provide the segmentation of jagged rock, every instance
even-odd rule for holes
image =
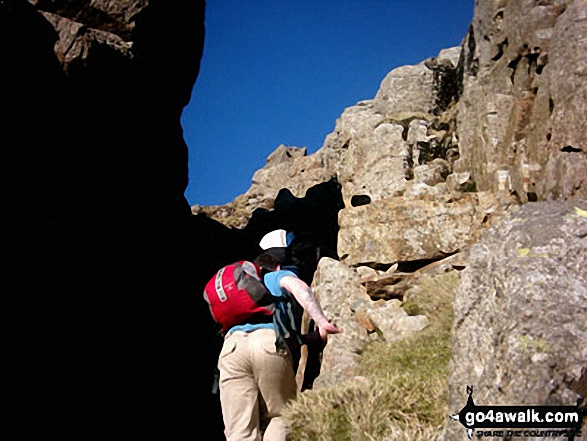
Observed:
[[[385,341],[389,342],[402,340],[411,334],[423,330],[428,324],[428,320],[424,315],[410,316],[401,308],[401,300],[393,299],[386,302],[382,307],[369,309],[367,314],[373,325],[375,332],[379,332]]]
[[[458,412],[466,402],[466,385],[473,385],[475,402],[479,404],[504,405],[576,404],[576,399],[587,394],[587,371],[584,364],[587,359],[587,323],[584,318],[587,311],[587,216],[587,201],[578,200],[574,202],[547,202],[529,203],[503,216],[500,222],[486,232],[482,240],[471,248],[468,267],[462,272],[462,284],[456,295],[450,385],[450,411]],[[448,423],[445,435],[445,441],[463,439],[463,427],[456,423]]]
[[[436,158],[449,159],[449,150],[454,149],[451,133],[447,132],[452,115],[440,117],[433,114],[438,105],[439,95],[453,99],[456,92],[452,86],[447,88],[444,71],[456,72],[455,67],[461,48],[452,48],[442,51],[437,57],[407,68],[397,68],[382,83],[379,91],[374,99],[362,101],[346,109],[336,123],[335,130],[327,136],[321,149],[309,156],[305,156],[305,150],[294,147],[279,146],[268,158],[266,166],[254,173],[250,189],[232,202],[221,207],[192,207],[193,214],[204,213],[217,220],[233,227],[243,228],[256,208],[271,209],[273,200],[282,188],[287,188],[295,197],[302,197],[308,189],[335,176],[342,186],[343,199],[348,206],[354,196],[362,196],[377,200],[400,195],[410,186],[409,180],[414,176],[413,167],[430,163]],[[391,94],[390,82],[399,82],[407,87],[398,89],[394,93],[402,93],[405,100]],[[438,181],[437,177],[426,177],[422,169],[419,176],[427,182]],[[440,174],[444,177],[445,172],[435,165],[432,175]],[[421,84],[426,84],[426,89],[421,89]]]
[[[388,104],[388,113],[407,112],[433,114],[439,104],[446,79],[445,71],[454,71],[460,54],[460,48],[451,48],[441,52],[438,57],[426,60],[414,66],[403,66],[392,71],[384,78],[375,98],[384,101]]]
[[[294,197],[303,198],[310,188],[330,180],[335,175],[326,168],[319,154],[305,156],[305,148],[287,147],[282,145],[268,156],[266,166],[256,171],[253,177],[251,186],[246,193],[238,196],[230,203],[220,206],[192,206],[192,214],[204,214],[228,226],[236,228],[244,228],[250,220],[255,210],[260,209],[270,210],[274,208],[273,203],[281,190],[286,188]]]
[[[270,198],[259,199],[256,195],[251,195],[250,198],[244,195],[239,195],[230,203],[223,205],[217,205],[207,206],[195,205],[191,206],[191,213],[194,215],[204,215],[225,225],[232,228],[244,228],[250,220],[255,210],[260,209],[268,210],[273,209],[274,199]]]
[[[344,262],[350,265],[373,262],[386,263],[440,258],[457,251],[472,244],[479,236],[488,219],[488,213],[499,214],[508,204],[491,194],[464,193],[458,196],[445,195],[411,199],[397,197],[373,202],[367,206],[346,208],[339,213],[339,223],[340,227],[338,247],[339,254]]]
[[[3,270],[3,298],[16,319],[6,325],[11,350],[6,359],[21,361],[3,375],[3,397],[12,405],[14,418],[38,421],[45,437],[153,438],[197,436],[204,422],[220,439],[218,403],[209,393],[215,361],[215,337],[206,305],[193,294],[221,264],[255,254],[258,235],[293,219],[294,228],[315,230],[322,242],[309,248],[336,256],[336,214],[346,201],[351,207],[341,212],[341,253],[347,263],[368,263],[375,268],[395,262],[437,258],[469,246],[486,226],[492,226],[516,194],[520,201],[586,197],[585,46],[587,3],[577,0],[478,2],[471,28],[461,47],[449,49],[416,65],[395,69],[384,79],[376,97],[346,109],[319,151],[307,157],[304,149],[281,146],[269,156],[266,166],[255,174],[250,190],[224,207],[193,207],[239,230],[190,213],[183,195],[187,181],[187,158],[179,118],[198,73],[203,44],[204,2],[191,0],[1,0],[0,5],[0,97],[12,116],[0,133],[7,224],[2,244],[9,263]],[[461,408],[463,382],[478,381],[479,402],[515,401],[521,396],[535,402],[563,402],[585,394],[584,347],[584,212],[567,205],[530,205],[509,218],[473,251],[473,261],[457,303],[455,375],[451,384],[452,403]],[[362,287],[357,272],[331,259],[323,259],[314,284],[327,311],[346,331],[330,338],[317,386],[333,384],[351,376],[359,348],[385,328],[386,310],[398,311],[397,304],[382,299],[419,295],[411,286],[421,275],[381,274]],[[467,266],[445,261],[422,268],[421,274]],[[37,439],[31,425],[19,425],[19,438]],[[314,261],[310,261],[303,278],[311,278]],[[42,295],[49,287],[59,287],[51,298]],[[358,195],[370,204],[354,206]],[[293,214],[314,213],[302,220]],[[328,191],[312,191],[324,183]]]
[[[122,0],[118,1],[106,0],[59,1],[54,0],[29,0],[54,27],[59,36],[55,46],[55,53],[65,72],[71,73],[72,70],[85,67],[88,62],[93,62],[93,58],[102,55],[92,55],[107,52],[111,52],[110,56],[119,56],[123,58],[131,58],[135,55],[132,50],[133,44],[133,33],[141,13],[148,8],[152,1],[146,0]]]
[[[296,157],[292,155],[288,160],[277,162],[269,160],[280,152],[274,152],[269,156],[267,166],[256,171],[252,179],[252,184],[247,194],[259,195],[263,198],[270,198],[274,199],[281,188],[287,188],[297,197],[302,197],[310,187],[329,180],[334,174],[329,173],[327,169],[325,169],[319,156],[300,156]]]
[[[506,172],[512,189],[523,201],[552,199],[579,198],[587,196],[586,178],[587,174],[587,129],[584,114],[587,107],[584,78],[587,46],[574,43],[584,40],[587,33],[587,5],[584,1],[556,0],[548,2],[484,2],[477,5],[472,25],[463,45],[461,98],[458,105],[458,125],[457,132],[460,142],[460,158],[454,168],[459,172],[470,172],[479,190],[495,190],[501,186]]]
[[[379,300],[402,299],[405,291],[410,287],[410,284],[413,279],[412,273],[403,273],[399,272],[392,275],[385,276],[381,276],[375,280],[367,280],[362,282],[371,298],[375,300]]]
[[[360,283],[364,283],[368,281],[374,281],[379,279],[379,273],[374,269],[367,266],[360,266],[356,268],[357,274],[359,275],[359,279]]]
[[[82,23],[87,26],[107,32],[120,35],[126,40],[130,40],[130,35],[136,24],[134,19],[138,13],[148,6],[150,0],[84,0],[80,1],[70,0],[63,1],[55,0],[27,0],[41,10],[58,15],[78,23]]]
[[[364,288],[359,282],[358,275],[354,270],[335,260],[328,258],[322,258],[319,263],[312,286],[313,291],[319,299],[326,316],[343,329],[343,333],[329,336],[328,343],[324,351],[319,375],[314,382],[314,388],[330,386],[353,377],[359,354],[364,346],[369,340],[367,330],[358,323],[354,318],[353,310],[358,309],[357,305],[363,303],[370,303],[371,301]]]
[[[450,164],[444,159],[440,158],[436,158],[428,164],[418,166],[414,168],[414,180],[417,182],[421,182],[429,186],[433,186],[440,183],[445,182],[450,172]]]
[[[411,167],[432,161],[436,157],[445,157],[448,146],[438,147],[445,139],[435,136],[438,121],[433,114],[437,101],[437,91],[445,91],[442,80],[424,61],[416,66],[407,66],[393,70],[383,81],[374,99],[360,102],[356,105],[346,109],[336,123],[335,131],[328,135],[319,153],[323,156],[325,165],[338,176],[343,188],[343,200],[348,201],[355,195],[362,194],[370,196],[372,200],[384,199],[402,194],[413,174]],[[437,59],[441,63],[447,61],[450,65],[458,59],[459,47],[441,52]],[[394,83],[401,83],[402,87],[394,88]]]
[[[305,147],[301,148],[295,147],[288,147],[282,144],[274,151],[267,157],[267,164],[274,165],[279,164],[285,162],[289,162],[293,158],[305,157],[307,153],[307,149]]]
[[[400,300],[372,300],[361,282],[359,274],[342,263],[329,258],[322,258],[319,263],[312,286],[313,291],[319,299],[323,309],[327,316],[343,329],[343,333],[329,336],[328,343],[323,353],[320,374],[313,382],[313,387],[317,388],[333,386],[341,382],[354,378],[359,355],[365,344],[374,337],[390,341],[396,341],[404,338],[412,333],[422,330],[428,322],[425,316],[410,316],[402,309]],[[307,315],[304,321],[304,333],[308,328],[309,324]],[[304,374],[300,371],[298,377]]]
[[[126,41],[118,35],[111,32],[107,32],[102,30],[89,28],[85,24],[48,12],[42,12],[43,16],[53,25],[59,36],[59,39],[55,46],[55,52],[65,71],[68,73],[73,65],[87,62],[90,52],[99,50],[100,46],[105,46],[108,50],[116,53],[123,57],[132,57],[131,47],[133,42]]]
[[[439,52],[437,59],[437,61],[441,63],[445,64],[449,61],[452,66],[457,67],[460,60],[462,50],[462,46],[458,46],[450,48],[444,49]]]
[[[414,290],[418,290],[422,280],[431,278],[451,272],[463,270],[467,264],[467,251],[457,253],[443,259],[435,260],[430,263],[426,262],[423,267],[421,262],[403,262],[402,265],[406,270],[402,272],[394,270],[400,265],[394,264],[387,272],[378,272],[377,278],[370,277],[365,279],[361,279],[361,282],[365,287],[369,296],[374,300],[386,300],[397,299],[404,302],[410,298],[413,294]]]

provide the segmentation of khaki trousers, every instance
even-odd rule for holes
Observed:
[[[225,340],[219,357],[218,366],[220,373],[220,397],[227,441],[261,441],[286,441],[287,427],[281,416],[281,412],[286,402],[295,397],[297,389],[292,364],[291,354],[287,351],[278,352],[275,345],[276,337],[273,329],[262,329],[247,333],[239,331],[230,334]],[[262,438],[260,426],[261,417],[269,421]]]

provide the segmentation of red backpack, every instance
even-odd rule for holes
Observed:
[[[261,276],[261,269],[253,263],[248,261],[240,261],[221,268],[209,281],[206,285],[203,295],[208,304],[214,320],[222,326],[222,334],[226,333],[233,326],[246,323],[271,323],[274,308],[273,297],[260,280]]]

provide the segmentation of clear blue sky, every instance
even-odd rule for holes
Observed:
[[[309,155],[319,149],[344,110],[360,101],[373,98],[387,73],[399,66],[418,63],[446,48],[460,45],[473,16],[475,0],[207,0],[206,21],[206,36],[200,74],[194,87],[192,98],[182,115],[183,133],[189,149],[189,184],[185,194],[190,205],[221,205],[229,202],[249,189],[254,172],[264,166],[267,156],[281,144],[308,148]]]

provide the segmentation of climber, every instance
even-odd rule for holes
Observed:
[[[328,320],[309,286],[292,271],[281,267],[281,249],[287,246],[286,235],[281,231],[260,242],[265,251],[254,261],[262,270],[264,283],[274,299],[275,309],[273,313],[276,319],[269,323],[244,323],[233,327],[226,332],[223,346],[219,356],[218,367],[220,374],[220,398],[227,440],[286,440],[287,427],[280,414],[284,405],[296,395],[297,389],[291,353],[286,340],[293,339],[302,340],[296,327],[293,311],[296,300],[315,322],[322,340],[326,341],[329,335],[342,331]],[[269,422],[261,436],[261,418]]]

